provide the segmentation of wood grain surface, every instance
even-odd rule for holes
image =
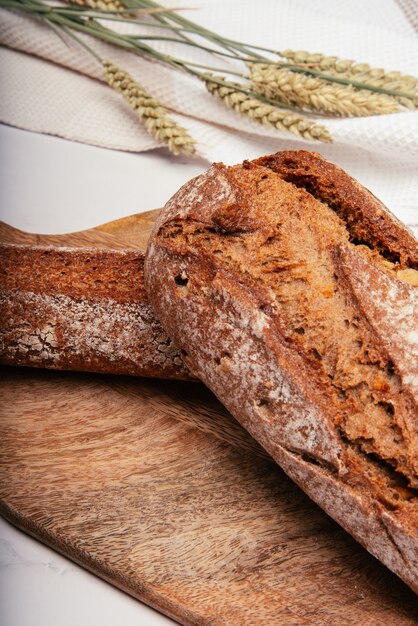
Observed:
[[[113,584],[184,624],[243,626],[252,625],[404,625],[417,624],[418,599],[399,579],[372,557],[294,485],[226,411],[202,384],[13,368],[3,368],[0,381],[0,510],[7,520]],[[75,235],[39,236],[16,232],[3,225],[1,239],[64,245],[126,247],[139,239],[131,234],[141,221],[134,218]],[[154,216],[149,212],[148,229]]]
[[[145,252],[149,235],[159,210],[157,209],[120,219],[88,230],[65,234],[37,234],[29,233],[16,229],[5,223],[0,221],[0,241],[6,243],[12,243],[38,245],[67,246],[80,248],[87,247],[121,249],[127,249],[131,248]]]

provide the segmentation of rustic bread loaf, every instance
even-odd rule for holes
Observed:
[[[0,361],[7,364],[168,378],[191,378],[179,355],[151,310],[147,301],[143,285],[143,253],[134,251],[0,244]]]
[[[201,379],[307,494],[378,558],[418,592],[418,421],[417,412],[418,378],[418,300],[415,288],[418,264],[418,246],[411,233],[394,218],[373,195],[338,168],[316,154],[301,151],[282,153],[230,168],[216,163],[209,171],[186,184],[166,205],[159,217],[150,240],[145,263],[145,285],[154,310],[193,373]]]

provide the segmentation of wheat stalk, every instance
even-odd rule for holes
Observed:
[[[157,140],[167,145],[171,152],[176,155],[181,153],[190,155],[195,154],[195,142],[189,135],[185,129],[180,126],[167,115],[167,110],[127,73],[116,66],[110,61],[103,61],[104,72],[104,76],[108,84],[122,95],[144,124],[149,133],[154,136]]]
[[[254,121],[283,131],[287,131],[306,139],[327,142],[332,141],[329,131],[324,127],[302,116],[285,111],[271,105],[266,104],[255,98],[238,90],[241,84],[227,81],[223,76],[216,76],[210,73],[206,73],[201,75],[210,94],[218,98],[227,106],[233,109],[241,114],[249,117]]]
[[[293,72],[288,69],[268,64],[248,64],[250,71],[249,78],[254,89],[266,97],[284,104],[343,117],[364,116],[387,114],[396,112],[400,110],[399,103],[392,97],[387,95],[354,88],[350,85],[341,85],[328,82],[318,77]]]
[[[310,140],[331,141],[330,134],[324,126],[302,116],[301,112],[310,111],[337,116],[362,116],[398,112],[403,105],[415,108],[418,102],[417,89],[418,79],[396,72],[389,72],[367,65],[319,54],[287,50],[283,52],[226,38],[179,15],[176,9],[166,8],[154,0],[63,0],[67,5],[51,4],[42,0],[0,0],[0,7],[36,15],[58,34],[64,33],[70,36],[103,66],[103,60],[82,35],[87,35],[118,47],[128,53],[158,62],[204,81],[209,91],[223,100],[226,105],[260,123],[282,130],[286,130]],[[136,112],[150,133],[176,153],[183,152],[191,155],[195,152],[194,141],[186,131],[169,118],[166,110],[127,74],[107,61],[104,66],[106,81],[120,92]],[[247,82],[234,83],[212,74],[202,74],[202,70],[212,72],[220,71],[211,65],[199,63],[186,58],[166,54],[147,42],[158,41],[175,41],[178,45],[195,47],[219,58],[240,61],[250,69],[250,75],[246,76],[230,65],[223,69],[223,74],[234,75]],[[123,34],[108,25],[114,21],[157,27],[161,32],[134,35]],[[138,19],[142,14],[150,14],[151,20]],[[165,30],[171,31],[167,37]]]
[[[132,3],[132,0],[128,0],[127,2],[119,0],[61,0],[66,4],[73,5],[84,8],[91,9],[98,12],[105,12],[110,11],[117,14],[122,14],[122,18],[125,14],[124,11],[129,10],[128,15],[135,15],[149,16],[157,18],[160,13],[169,14],[182,9],[178,8],[166,9],[162,7],[158,8],[144,8],[139,5],[142,4],[137,2]],[[149,26],[153,26],[152,22],[146,22],[145,24]],[[141,23],[138,19],[134,21]]]

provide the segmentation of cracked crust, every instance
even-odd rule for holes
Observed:
[[[145,267],[145,284],[153,307],[190,369],[209,386],[231,412],[308,495],[370,551],[418,592],[418,501],[416,491],[417,443],[416,399],[414,392],[416,336],[416,290],[399,279],[418,259],[418,247],[408,231],[391,217],[376,199],[343,172],[318,156],[303,152],[288,152],[230,168],[217,163],[205,174],[186,184],[169,202],[159,218],[149,244]],[[287,179],[299,168],[309,167],[310,189]],[[401,316],[398,305],[412,312]]]
[[[13,365],[167,378],[188,379],[190,375],[183,363],[180,356],[153,313],[147,300],[143,284],[143,254],[139,252],[4,244],[0,244],[0,362]]]

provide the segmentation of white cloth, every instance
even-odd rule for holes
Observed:
[[[408,224],[418,224],[418,112],[406,111],[398,114],[357,119],[325,120],[335,139],[335,144],[327,145],[304,141],[292,135],[261,126],[233,112],[209,95],[199,81],[176,71],[122,51],[92,39],[90,44],[99,54],[125,69],[168,107],[177,121],[187,128],[198,143],[198,153],[208,160],[232,163],[282,149],[302,148],[315,149],[342,166],[372,190]],[[33,18],[2,9],[0,16],[1,68],[0,121],[23,128],[109,148],[141,152],[154,148],[159,144],[144,131],[136,116],[118,94],[101,82],[101,67],[91,55],[69,38],[66,46],[53,30]],[[321,0],[313,4],[308,0],[202,0],[197,4],[192,0],[187,0],[179,5],[193,7],[187,16],[211,29],[235,39],[278,49],[304,49],[354,59],[387,69],[418,75],[418,40],[412,24],[395,0]],[[216,64],[207,54],[184,45],[159,41],[159,50],[198,62]],[[134,26],[122,25],[123,32],[130,32]]]

